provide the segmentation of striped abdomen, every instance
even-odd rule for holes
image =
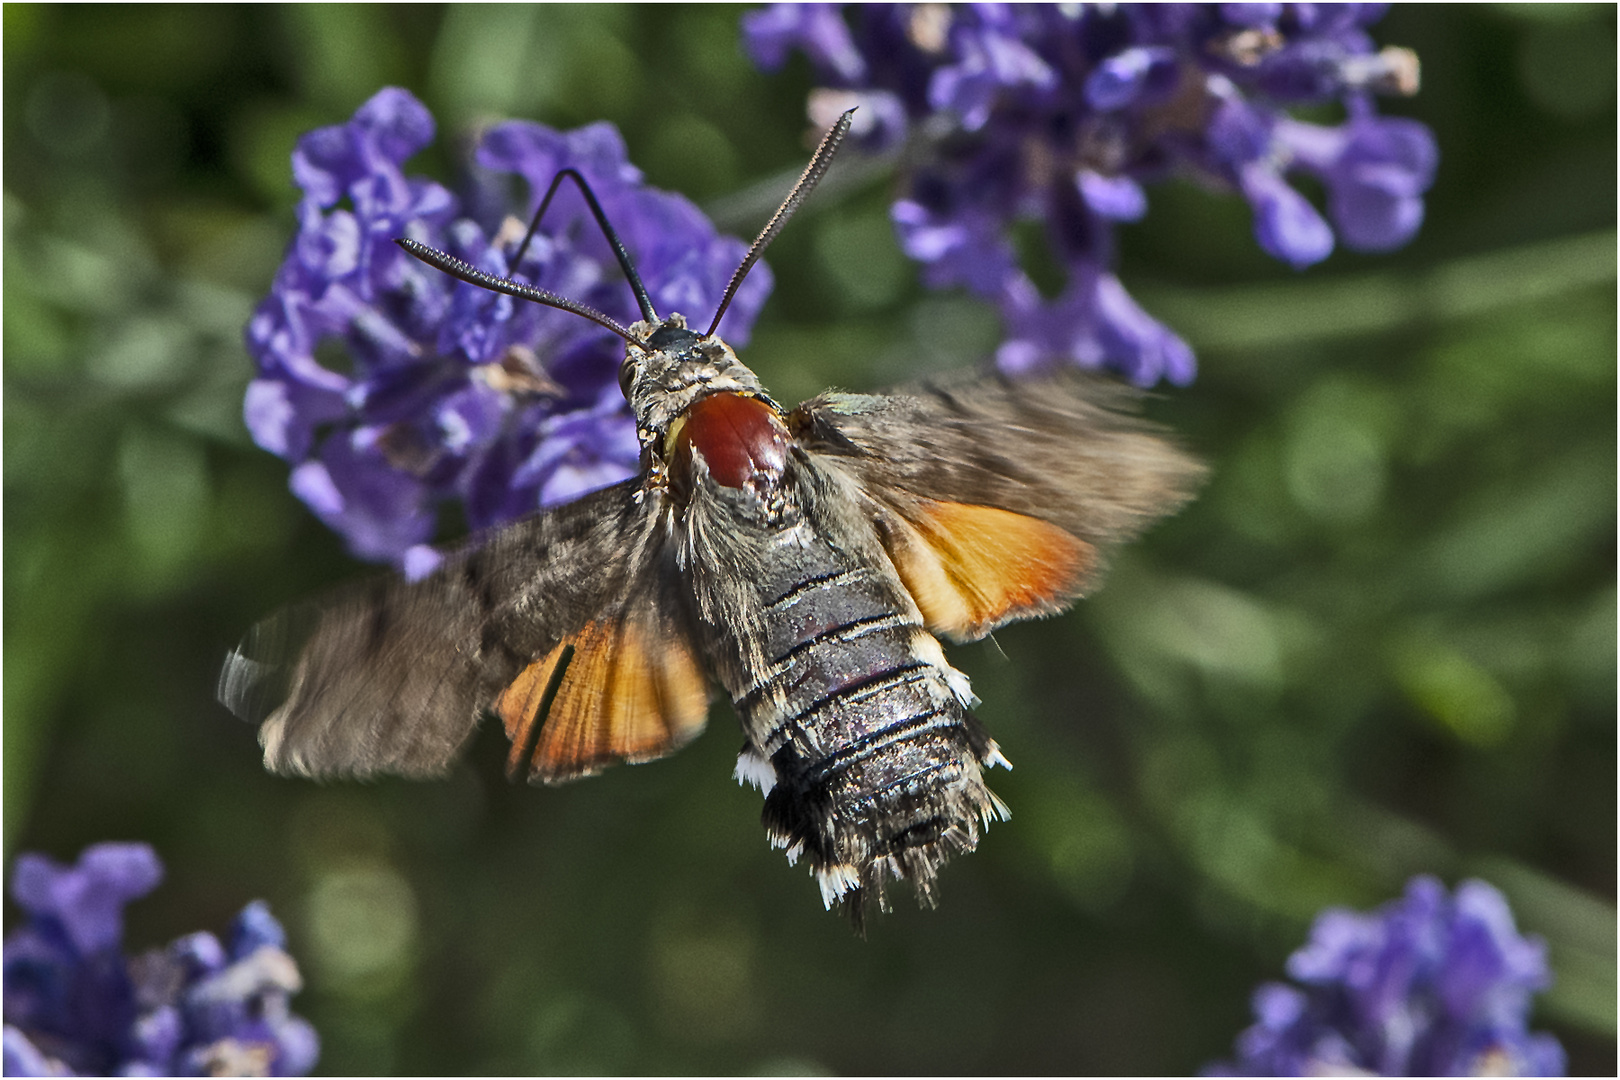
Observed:
[[[774,842],[788,849],[791,858],[808,857],[828,903],[862,887],[879,896],[886,877],[911,878],[926,901],[936,868],[955,852],[974,848],[981,822],[1001,811],[980,777],[980,765],[1000,757],[966,709],[967,680],[945,664],[938,642],[920,626],[885,568],[853,565],[822,536],[785,536],[759,585],[764,619],[763,668],[746,671],[747,685],[731,688],[756,764],[770,763],[758,776],[768,786],[764,819]]]

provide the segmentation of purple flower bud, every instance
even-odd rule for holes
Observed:
[[[141,1015],[135,1022],[132,1029],[133,1053],[134,1059],[150,1071],[150,1075],[161,1075],[164,1065],[173,1059],[180,1050],[186,1034],[184,1021],[178,1008],[168,1004],[162,1004]]]
[[[165,956],[167,963],[177,971],[182,979],[193,979],[208,975],[223,968],[228,961],[228,954],[216,936],[210,932],[200,931],[178,938],[168,946]]]
[[[1207,128],[1207,147],[1217,167],[1234,173],[1246,165],[1264,159],[1272,149],[1277,118],[1238,97],[1226,97],[1215,106]]]
[[[355,197],[363,193],[385,205],[397,206],[409,199],[408,189],[394,167],[431,142],[435,134],[432,116],[407,91],[391,88],[379,92],[356,112],[353,122],[343,128],[322,128],[301,138],[293,156],[294,177],[308,198],[323,208],[333,206],[345,193]]]
[[[154,888],[163,870],[151,848],[141,844],[101,844],[87,849],[74,867],[64,868],[36,854],[18,857],[11,890],[31,918],[4,941],[5,1070],[7,1075],[304,1075],[315,1065],[319,1042],[309,1025],[289,1012],[288,1001],[301,982],[281,928],[262,901],[251,904],[233,921],[229,953],[211,933],[197,932],[130,960],[119,951],[124,904]]]
[[[512,121],[491,126],[480,141],[476,151],[477,164],[492,171],[514,173],[528,181],[530,192],[527,214],[537,209],[542,195],[562,168],[575,168],[587,176],[600,200],[614,198],[641,183],[643,174],[627,160],[627,152],[621,136],[611,124],[596,123],[572,132],[558,132],[531,121]],[[564,220],[587,220],[588,211],[582,199],[575,198],[560,208]],[[558,233],[564,231],[558,227],[547,232]]]
[[[1366,915],[1336,908],[1319,915],[1308,943],[1290,957],[1286,970],[1301,987],[1267,983],[1254,995],[1255,1024],[1237,1037],[1237,1059],[1210,1067],[1210,1075],[1294,1076],[1355,1073],[1383,1075],[1563,1075],[1564,1055],[1555,1038],[1526,1031],[1531,994],[1549,985],[1543,943],[1519,936],[1506,901],[1498,891],[1481,881],[1464,881],[1452,895],[1434,878],[1418,877],[1408,884],[1406,896]]]
[[[1175,85],[1178,63],[1174,50],[1164,47],[1134,47],[1125,50],[1103,61],[1087,79],[1083,89],[1086,102],[1094,109],[1107,112],[1162,99]]]
[[[1337,42],[1330,40],[1307,40],[1274,52],[1262,58],[1257,69],[1257,86],[1268,98],[1281,101],[1308,103],[1326,100],[1347,87],[1343,74],[1348,52]]]
[[[1182,340],[1138,306],[1114,275],[1093,270],[1076,273],[1070,287],[1056,301],[1043,302],[1027,279],[1011,292],[1006,306],[1014,311],[1022,334],[1003,343],[996,356],[998,368],[1011,374],[1024,374],[1050,366],[1052,362],[1066,362],[1087,369],[1111,366],[1139,385],[1150,385],[1162,378],[1181,385],[1190,381],[1194,372],[1193,354]]]
[[[1017,98],[1019,89],[1046,90],[1056,85],[1057,75],[1036,51],[1009,33],[1013,28],[1003,20],[993,30],[987,18],[976,33],[964,31],[958,34],[958,61],[935,71],[929,86],[929,101],[936,110],[949,111],[959,115],[964,130],[975,131],[984,126],[996,105],[1006,98]]]
[[[49,1058],[31,1042],[20,1029],[7,1024],[3,1030],[4,1075],[11,1076],[43,1077],[74,1075],[64,1063]]]
[[[286,945],[286,935],[278,920],[273,917],[267,904],[261,900],[256,900],[247,905],[232,922],[229,938],[229,953],[234,958],[241,958],[251,954],[261,947],[268,946],[278,949],[284,949]]]
[[[997,221],[989,214],[962,212],[954,218],[937,215],[916,202],[904,200],[894,203],[891,213],[902,249],[912,258],[926,265],[924,276],[929,285],[936,288],[964,285],[979,296],[996,297],[1004,294],[1011,280],[1019,276],[1010,246],[1000,232]]]
[[[1082,169],[1077,178],[1077,184],[1088,207],[1098,216],[1109,220],[1132,221],[1140,219],[1147,211],[1146,195],[1135,180],[1125,176],[1111,177],[1102,175],[1087,169]]]
[[[16,902],[34,917],[59,923],[75,950],[87,954],[115,946],[122,937],[122,909],[125,904],[150,892],[162,879],[162,867],[149,846],[132,843],[102,843],[86,849],[73,867],[64,867],[43,856],[28,854],[19,856],[14,870],[11,893]]]
[[[818,67],[836,73],[845,83],[852,83],[862,78],[865,72],[864,60],[852,41],[836,4],[807,3],[803,4],[776,4],[744,15],[742,24],[745,46],[758,63],[767,70],[775,70],[785,63],[789,51],[795,47],[803,49]]]
[[[1255,235],[1262,249],[1272,256],[1300,269],[1325,259],[1333,249],[1334,235],[1326,221],[1314,207],[1275,172],[1264,164],[1254,163],[1243,168],[1241,175],[1242,188],[1255,213]]]
[[[342,437],[327,438],[316,459],[303,462],[292,470],[289,486],[330,528],[346,537],[352,550],[361,557],[381,561],[431,537],[434,521],[426,507],[427,493],[425,486],[407,472],[393,466],[383,449],[384,430],[369,426]]]
[[[1274,26],[1283,13],[1284,5],[1280,3],[1224,3],[1219,6],[1222,20],[1235,26],[1251,28],[1268,28]]]
[[[1330,208],[1340,232],[1351,247],[1367,251],[1385,251],[1404,245],[1416,232],[1424,216],[1423,194],[1433,181],[1437,155],[1433,137],[1426,127],[1411,120],[1371,118],[1352,125],[1352,134],[1336,168],[1324,177],[1330,188]]]

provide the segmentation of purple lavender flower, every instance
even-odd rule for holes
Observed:
[[[1335,1074],[1446,1076],[1486,1075],[1563,1076],[1565,1055],[1555,1037],[1526,1031],[1532,994],[1550,983],[1543,942],[1519,936],[1505,898],[1496,889],[1478,880],[1464,881],[1451,896],[1436,879],[1420,875],[1409,883],[1405,897],[1366,915],[1336,908],[1319,915],[1307,944],[1291,956],[1286,969],[1298,985],[1264,984],[1254,995],[1255,1024],[1238,1037],[1236,1060],[1212,1066],[1209,1075],[1305,1076]]]
[[[643,185],[615,128],[603,123],[564,133],[529,122],[501,123],[483,131],[461,193],[403,171],[404,162],[434,139],[433,117],[408,91],[390,88],[377,93],[349,122],[305,134],[293,155],[293,174],[302,191],[298,230],[270,292],[247,326],[247,344],[259,370],[246,395],[245,419],[257,443],[294,463],[290,487],[363,558],[390,561],[419,573],[430,566],[439,503],[459,499],[473,528],[493,526],[627,477],[638,465],[638,444],[616,377],[623,346],[618,338],[585,319],[468,286],[409,257],[392,242],[409,236],[493,273],[514,276],[596,307],[628,325],[640,317],[616,263],[577,193],[565,186],[520,266],[510,266],[529,216],[559,170],[572,166],[586,177],[625,242],[658,310],[708,319],[746,245],[719,235],[692,203]],[[723,325],[729,341],[741,345],[772,284],[768,270],[757,267],[738,292]],[[515,179],[525,182],[526,203],[509,199]]]
[[[309,1024],[289,1011],[288,998],[302,986],[297,966],[285,950],[285,934],[263,901],[250,904],[233,921],[226,945],[205,931],[183,937],[167,947],[127,960],[120,950],[123,906],[156,888],[163,868],[150,847],[136,843],[104,843],[87,848],[73,867],[64,867],[40,855],[24,854],[15,863],[11,892],[30,919],[4,942],[4,1066],[6,1075],[306,1075],[318,1057],[318,1038]]]
[[[1437,158],[1432,134],[1418,122],[1377,116],[1372,94],[1416,92],[1416,58],[1404,49],[1375,50],[1364,28],[1383,14],[1383,4],[972,5],[774,5],[743,17],[744,41],[758,64],[774,70],[795,47],[805,51],[820,83],[809,108],[818,124],[855,103],[870,117],[852,137],[869,148],[891,147],[912,135],[893,218],[902,248],[922,264],[931,288],[963,287],[998,304],[1007,333],[996,359],[1004,370],[1019,371],[1060,361],[1118,370],[1138,383],[1191,381],[1195,367],[1187,345],[1135,305],[1113,273],[1112,222],[1137,220],[1147,208],[1141,184],[1184,173],[1241,193],[1254,209],[1256,238],[1266,252],[1298,269],[1326,258],[1338,240],[1357,250],[1383,251],[1405,244],[1417,231]],[[1008,234],[1015,219],[1039,218],[1070,277],[1062,295],[1044,299],[1019,265]],[[1341,102],[1350,119],[1336,128],[1287,117],[1286,107]],[[1328,189],[1327,219],[1289,183],[1298,171],[1318,177]]]

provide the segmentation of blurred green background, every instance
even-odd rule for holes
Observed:
[[[446,178],[449,149],[474,121],[519,115],[563,127],[611,119],[652,182],[698,199],[731,231],[751,234],[804,158],[806,65],[763,77],[739,53],[736,9],[720,7],[35,7],[4,7],[4,789],[6,858],[28,848],[66,859],[97,839],[149,840],[170,866],[168,882],[129,913],[132,949],[223,924],[249,898],[265,896],[287,923],[309,985],[295,1004],[322,1032],[326,1072],[1179,1073],[1229,1053],[1255,983],[1276,975],[1322,905],[1382,903],[1415,872],[1485,877],[1508,893],[1523,928],[1547,938],[1557,979],[1534,1019],[1563,1038],[1575,1073],[1616,1070],[1615,15],[1614,7],[1397,7],[1374,35],[1422,54],[1423,92],[1388,108],[1429,122],[1443,152],[1422,235],[1393,257],[1344,254],[1297,275],[1260,254],[1242,201],[1178,183],[1152,189],[1150,215],[1121,234],[1124,283],[1199,350],[1200,378],[1151,402],[1214,466],[1199,501],[1119,559],[1106,589],[1076,612],[951,652],[985,701],[981,715],[1017,768],[992,778],[1015,815],[945,873],[941,909],[918,912],[905,894],[861,942],[763,839],[759,795],[729,779],[739,739],[724,703],[706,736],[674,758],[549,791],[506,785],[490,732],[447,782],[313,785],[265,775],[252,732],[212,701],[219,660],[258,616],[359,570],[287,489],[287,465],[250,444],[239,417],[249,367],[240,332],[294,229],[289,153],[300,131],[342,121],[382,84],[410,87],[441,121],[440,145],[412,165]],[[821,193],[770,252],[779,285],[745,357],[789,403],[831,384],[864,390],[982,358],[998,339],[995,316],[963,296],[926,294],[893,244],[880,174]]]

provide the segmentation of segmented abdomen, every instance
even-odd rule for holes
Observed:
[[[952,854],[975,846],[981,821],[998,812],[999,805],[982,783],[979,766],[996,753],[965,707],[967,680],[945,664],[939,645],[917,622],[892,575],[877,567],[855,565],[822,538],[799,535],[778,545],[758,585],[763,617],[762,666],[744,662],[747,685],[731,689],[752,750],[770,763],[765,821],[775,843],[808,857],[829,903],[860,887],[880,895],[885,877],[911,878],[926,902],[936,867]]]

